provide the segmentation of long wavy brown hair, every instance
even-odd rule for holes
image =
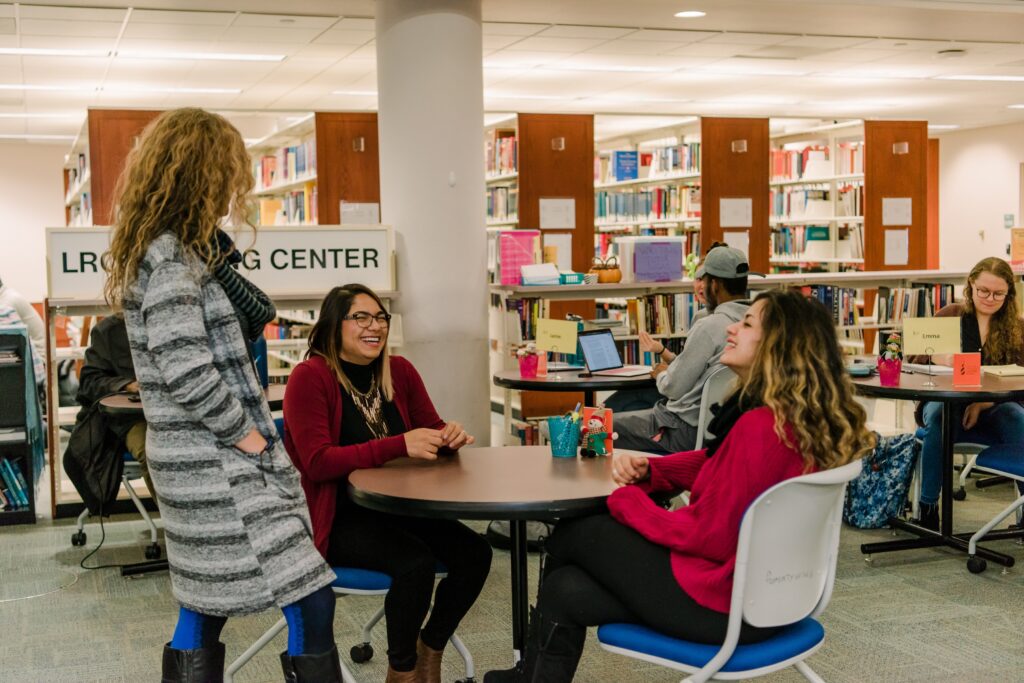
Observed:
[[[874,446],[874,435],[866,428],[866,412],[854,399],[853,386],[846,372],[833,321],[824,306],[794,290],[766,290],[754,302],[762,302],[762,337],[747,379],[740,388],[742,401],[766,406],[773,412],[775,432],[782,442],[796,449],[803,455],[806,471],[839,467],[861,457]]]
[[[318,320],[311,330],[308,340],[308,349],[303,357],[321,356],[349,395],[355,390],[344,370],[341,363],[342,339],[342,326],[344,318],[350,312],[356,296],[363,294],[373,299],[383,312],[387,310],[380,296],[367,286],[356,283],[333,287],[325,297],[322,303]],[[379,356],[370,363],[376,384],[382,389],[387,400],[393,400],[394,392],[390,368],[390,358],[387,335],[390,331],[390,326],[383,335],[385,343]]]
[[[224,117],[196,108],[185,108],[163,112],[145,128],[137,144],[129,154],[115,190],[113,231],[110,249],[104,260],[107,273],[105,296],[114,309],[120,308],[125,292],[135,281],[139,265],[153,240],[168,230],[175,235],[185,250],[210,269],[220,256],[214,235],[224,217],[228,216],[230,225],[249,224],[249,194],[255,184],[251,164],[241,135]]]
[[[1010,265],[1005,261],[997,257],[990,257],[984,259],[975,265],[970,272],[964,290],[964,309],[967,314],[976,315],[976,309],[973,302],[974,282],[984,271],[1003,280],[1007,287],[1007,294],[1002,306],[992,317],[989,324],[988,335],[983,346],[986,362],[999,365],[1016,363],[1024,346],[1024,334],[1018,311],[1015,283],[1016,279]]]

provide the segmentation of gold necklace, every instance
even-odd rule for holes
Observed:
[[[369,388],[366,392],[360,392],[353,384],[350,394],[354,404],[361,414],[374,439],[380,439],[390,435],[388,427],[384,418],[382,407],[382,393],[377,385],[375,377]]]

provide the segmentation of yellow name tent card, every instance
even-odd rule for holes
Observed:
[[[960,323],[960,317],[950,317],[946,318],[904,318],[903,323],[903,356],[912,355],[953,354],[961,352]]]
[[[576,354],[577,342],[577,322],[549,319],[539,319],[537,322],[536,345],[539,350],[567,354]]]

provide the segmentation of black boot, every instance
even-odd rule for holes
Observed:
[[[485,675],[484,683],[570,683],[573,679],[585,643],[586,629],[578,626],[559,624],[535,610],[531,615],[530,630],[524,658],[513,669],[489,672]]]
[[[915,522],[920,526],[933,531],[939,531],[940,525],[939,512],[937,503],[930,504],[926,503],[920,503],[919,508],[919,517]]]
[[[224,666],[225,648],[221,642],[212,647],[187,650],[182,650],[171,648],[169,643],[164,646],[162,666],[162,683],[222,683]]]
[[[293,656],[288,655],[286,651],[281,653],[280,657],[286,683],[342,683],[341,665],[337,648],[333,647],[329,651],[318,654],[308,654]]]

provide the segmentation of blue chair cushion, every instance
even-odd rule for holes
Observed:
[[[391,583],[391,577],[384,573],[370,570],[353,568],[333,567],[336,577],[332,585],[333,588],[372,591],[386,591],[390,589]]]
[[[720,646],[678,640],[664,635],[646,627],[633,624],[608,624],[598,628],[598,640],[604,644],[676,662],[698,669],[707,664],[720,650]],[[778,634],[762,642],[738,646],[730,659],[722,668],[722,672],[738,672],[754,670],[788,660],[810,650],[824,640],[824,629],[814,618],[807,618],[785,628]]]
[[[1024,448],[1017,444],[1000,444],[985,449],[978,456],[976,462],[977,466],[1010,474],[1024,477]]]
[[[135,462],[134,458],[131,454],[131,453],[127,451],[128,450],[124,451],[122,457],[124,462]]]
[[[279,437],[283,442],[284,436],[285,426],[284,419],[279,417],[274,419],[274,423]]]

